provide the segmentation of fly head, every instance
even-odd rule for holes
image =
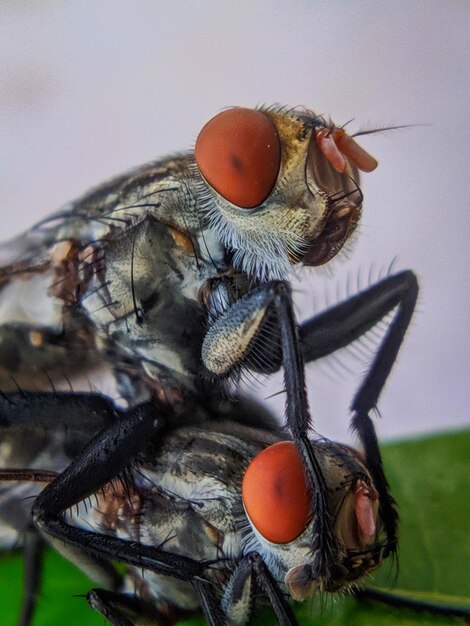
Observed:
[[[227,249],[233,253],[233,265],[262,280],[285,278],[291,266],[300,263],[309,266],[323,265],[336,255],[353,233],[360,218],[362,203],[358,170],[371,171],[378,163],[343,130],[310,112],[269,108],[257,109],[234,108],[219,113],[204,126],[196,140],[194,173],[199,189],[198,197],[203,211]]]
[[[325,479],[327,512],[322,527],[331,530],[331,550],[326,575],[319,577],[317,565],[319,556],[312,548],[312,534],[316,512],[313,508],[314,501],[300,456],[293,442],[283,441],[266,448],[253,459],[244,476],[242,492],[244,509],[253,532],[253,544],[279,580],[283,580],[287,592],[296,600],[303,600],[319,591],[336,592],[356,584],[380,564],[390,552],[379,509],[379,496],[368,469],[355,450],[326,440],[313,443]]]

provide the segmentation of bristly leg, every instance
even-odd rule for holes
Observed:
[[[390,312],[397,309],[366,376],[354,397],[351,407],[353,413],[352,426],[363,445],[367,464],[379,493],[380,509],[384,522],[390,551],[395,551],[397,546],[397,523],[398,517],[383,469],[381,456],[375,431],[370,415],[376,406],[380,395],[395,361],[415,308],[418,294],[418,285],[416,277],[411,271],[404,271],[398,274],[388,277],[358,294],[303,323],[301,329],[301,338],[303,354],[307,362],[318,359],[346,346],[360,337],[377,324]]]
[[[36,528],[32,527],[26,531],[24,547],[24,557],[23,594],[21,612],[18,621],[18,626],[31,626],[33,620],[37,602],[37,598],[41,589],[44,548],[44,541]]]
[[[261,556],[254,551],[243,556],[237,565],[227,585],[223,601],[223,607],[229,623],[242,624],[250,623],[254,602],[256,588],[260,588],[264,594],[269,600],[280,626],[297,626],[298,623],[293,612],[276,583],[273,579]]]
[[[87,600],[91,608],[101,614],[108,622],[114,626],[133,626],[144,621],[154,626],[172,626],[174,622],[160,612],[152,605],[134,595],[113,592],[102,589],[93,589],[87,595]]]
[[[428,602],[423,600],[406,597],[396,593],[370,588],[367,588],[354,591],[355,598],[365,602],[373,601],[382,603],[393,607],[413,610],[421,613],[424,612],[439,616],[458,619],[463,619],[465,623],[470,624],[470,609],[462,607],[445,605],[437,602]]]
[[[315,576],[323,577],[328,575],[328,565],[332,560],[332,532],[326,504],[326,484],[315,451],[308,438],[308,433],[311,427],[311,421],[305,382],[303,355],[299,345],[298,329],[293,308],[291,291],[289,285],[282,281],[273,281],[255,289],[226,309],[211,327],[204,341],[202,354],[205,364],[211,371],[220,375],[228,373],[231,369],[250,365],[251,353],[257,350],[258,344],[265,340],[263,330],[272,323],[272,313],[275,313],[276,327],[272,331],[280,345],[286,390],[286,422],[305,465],[306,472],[311,490],[314,495],[312,506],[313,527],[312,532],[312,551],[315,555]],[[270,362],[267,367],[273,367]]]

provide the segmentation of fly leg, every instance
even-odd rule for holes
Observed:
[[[102,396],[75,394],[50,394],[26,392],[9,396],[0,396],[0,431],[22,441],[23,431],[35,426],[39,433],[49,429],[63,434],[66,448],[75,442],[70,451],[75,458],[64,471],[9,468],[0,470],[0,480],[44,482],[49,483],[37,497],[33,509],[33,519],[36,525],[48,538],[55,548],[96,581],[111,590],[119,589],[121,581],[110,561],[116,560],[190,582],[199,598],[211,626],[221,625],[215,599],[204,579],[204,573],[208,564],[162,550],[158,547],[125,540],[72,526],[63,519],[66,510],[90,496],[111,480],[122,475],[125,483],[125,471],[139,453],[145,451],[154,437],[168,425],[168,408],[161,407],[157,418],[155,404],[140,405],[126,412],[121,412]],[[82,437],[96,436],[84,446],[76,447],[77,432],[81,425]]]
[[[156,610],[155,607],[134,595],[119,593],[101,589],[93,589],[87,595],[87,600],[92,609],[98,612],[110,623],[114,626],[133,626],[135,624],[144,622],[156,626],[170,626],[173,622]]]
[[[0,469],[0,481],[10,481],[11,486],[2,486],[4,521],[15,528],[24,528],[25,537],[24,554],[24,596],[18,625],[26,626],[33,621],[36,601],[41,585],[41,563],[43,540],[38,531],[30,522],[30,509],[29,504],[43,486],[57,477],[60,466],[68,455],[78,453],[95,432],[116,419],[114,407],[100,395],[46,393],[22,391],[0,395],[0,440],[9,451],[1,461],[14,467]],[[106,580],[112,583],[119,577],[108,562],[106,572],[100,572],[99,581]],[[99,564],[91,564],[88,558],[89,570],[100,570]],[[41,462],[47,469],[34,469]],[[83,566],[83,557],[76,565]],[[31,487],[25,490],[25,483],[29,483]],[[54,433],[56,437],[50,437],[48,433]]]
[[[255,587],[260,587],[269,600],[278,620],[280,626],[294,626],[298,623],[291,608],[284,598],[281,591],[269,572],[260,555],[255,551],[244,556],[238,564],[228,583],[222,602],[222,607],[229,623],[239,626],[249,623],[253,608],[253,601],[255,593]]]
[[[393,365],[414,311],[418,293],[417,279],[410,270],[385,279],[357,295],[302,324],[299,332],[301,347],[299,341],[288,284],[281,282],[273,282],[259,287],[238,300],[221,314],[209,330],[203,345],[203,360],[208,369],[219,375],[227,374],[238,367],[246,366],[261,371],[275,371],[282,360],[285,379],[287,424],[305,463],[314,498],[314,524],[313,549],[318,556],[316,576],[325,575],[331,552],[331,524],[327,515],[324,479],[307,436],[310,420],[304,377],[303,359],[313,361],[346,346],[363,335],[397,307],[396,313],[381,344],[370,369],[354,398],[351,406],[353,413],[352,424],[364,447],[367,463],[380,496],[380,505],[390,550],[396,549],[397,515],[382,465],[382,461],[373,423],[369,415],[374,408]]]
[[[64,521],[63,512],[87,498],[108,482],[122,474],[136,456],[147,447],[152,437],[162,430],[164,421],[155,416],[155,407],[150,404],[139,406],[124,414],[116,421],[97,435],[58,477],[47,486],[38,496],[33,507],[33,519],[39,529],[46,533],[54,544],[63,542],[72,549],[76,548],[98,558],[115,560],[176,577],[182,580],[191,580],[194,576],[201,575],[205,566],[194,560],[165,552],[159,548],[104,535],[74,527]]]
[[[42,571],[44,548],[44,540],[37,528],[32,526],[25,531],[24,560],[24,596],[18,626],[30,626],[33,620],[36,607],[37,596],[40,592],[42,580]],[[94,581],[104,585],[109,589],[119,589],[122,583],[122,577],[109,561],[97,558],[75,548],[71,549],[64,543],[60,543],[55,547],[63,556],[73,563]],[[37,483],[49,483],[59,475],[57,471],[24,468],[6,468],[0,470],[0,481],[7,481]]]
[[[118,593],[101,589],[93,589],[87,595],[87,600],[91,607],[102,615],[114,626],[132,626],[143,623],[155,626],[172,626],[186,616],[191,616],[191,611],[183,611],[175,607],[166,607],[165,612],[159,611],[154,604],[143,599],[134,594]],[[193,585],[209,625],[214,626],[225,626],[226,622],[220,607],[210,591],[210,583],[201,579],[193,583]]]
[[[229,626],[226,620],[219,603],[214,594],[212,583],[200,577],[195,577],[192,581],[193,588],[198,598],[200,606],[207,621],[210,626]]]
[[[424,600],[407,597],[391,592],[383,591],[376,589],[367,588],[356,590],[353,593],[358,599],[367,602],[372,601],[379,602],[394,607],[414,610],[421,613],[426,612],[438,616],[463,619],[465,623],[470,624],[470,609],[465,607],[451,606],[434,602],[428,602]]]
[[[281,354],[286,388],[286,422],[303,460],[313,496],[313,511],[312,551],[316,556],[316,578],[328,575],[328,564],[332,562],[332,532],[326,504],[326,484],[315,451],[308,438],[311,423],[305,383],[303,356],[300,347],[289,285],[281,281],[275,281],[259,287],[238,300],[221,315],[209,330],[203,343],[202,356],[206,367],[216,374],[223,375],[238,367],[250,366],[257,354],[262,355],[258,361],[259,369],[277,368]]]
[[[18,621],[18,626],[29,626],[33,619],[37,601],[37,597],[41,589],[42,575],[42,568],[44,549],[44,542],[36,528],[30,528],[25,533],[24,556],[23,595],[21,611]]]
[[[364,448],[367,464],[379,493],[380,507],[391,552],[396,549],[398,516],[383,469],[382,460],[374,427],[370,414],[376,406],[378,399],[392,368],[413,314],[418,294],[418,285],[416,277],[411,271],[405,271],[398,274],[388,277],[367,289],[303,323],[301,329],[302,351],[307,362],[318,359],[346,346],[363,335],[396,308],[396,313],[384,337],[367,374],[355,395],[350,408],[353,413],[352,424]]]
[[[135,621],[130,621],[125,614],[131,613],[133,617],[135,615],[141,616],[143,614],[141,606],[137,607],[136,606],[130,607],[126,605],[128,599],[132,602],[132,598],[128,598],[123,594],[108,591],[100,589],[93,589],[87,595],[87,600],[92,609],[99,613],[110,623],[114,626],[134,626]]]
[[[118,561],[190,582],[200,596],[200,579],[204,580],[207,563],[162,550],[159,546],[148,545],[86,530],[68,524],[64,519],[65,511],[89,497],[114,478],[125,475],[125,470],[139,454],[148,448],[150,442],[168,423],[167,415],[162,414],[168,409],[161,408],[160,416],[156,418],[156,408],[154,404],[144,404],[119,415],[117,420],[96,435],[68,467],[39,494],[33,507],[33,519],[38,528],[47,535],[52,544],[60,551],[65,546],[68,558],[74,553],[102,562]],[[203,610],[214,604],[211,595],[205,590]],[[218,623],[206,612],[209,623],[214,625]]]

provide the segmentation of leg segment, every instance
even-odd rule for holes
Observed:
[[[24,567],[23,586],[24,590],[21,611],[18,621],[18,626],[31,626],[37,602],[37,597],[41,589],[42,575],[42,565],[44,549],[44,542],[36,528],[31,528],[26,532],[24,550]]]
[[[200,606],[207,621],[210,626],[226,626],[226,620],[219,603],[212,590],[213,584],[199,577],[195,577],[191,582],[194,590],[198,598]]]
[[[397,307],[397,312],[381,344],[368,373],[355,396],[352,405],[352,410],[359,413],[367,413],[374,407],[389,375],[410,322],[416,303],[418,292],[418,285],[416,277],[411,271],[405,271],[398,274],[388,277],[364,291],[335,306],[303,323],[300,332],[303,354],[307,362],[316,360],[348,345],[363,335]]]
[[[470,609],[468,608],[454,606],[454,607],[427,601],[405,597],[394,593],[370,588],[355,590],[354,594],[360,601],[371,601],[380,602],[388,605],[394,607],[415,610],[421,612],[427,612],[431,614],[453,618],[460,618],[470,625]]]
[[[22,391],[0,395],[0,441],[7,442],[9,452],[2,460],[2,464],[12,467],[32,468],[39,467],[45,470],[62,471],[67,461],[80,453],[83,448],[99,431],[118,420],[119,413],[110,400],[99,394],[69,393],[56,392],[52,393]]]
[[[228,623],[239,626],[249,623],[253,607],[253,599],[256,587],[260,588],[269,600],[278,620],[280,626],[297,626],[297,621],[291,608],[284,598],[281,591],[269,572],[260,555],[255,551],[244,556],[238,564],[227,586],[222,604]]]
[[[353,400],[351,407],[353,413],[352,424],[360,439],[365,451],[366,461],[380,495],[380,506],[391,551],[395,549],[397,540],[396,535],[398,518],[383,469],[381,456],[373,424],[369,414],[375,407],[381,392],[389,375],[409,324],[417,301],[418,285],[415,275],[410,271],[405,271],[396,275],[388,277],[375,285],[304,323],[301,328],[302,348],[306,361],[313,361],[347,345],[364,334],[397,307],[397,311],[379,348],[367,375],[363,381]]]
[[[114,626],[133,626],[140,623],[151,624],[155,626],[171,626],[172,623],[151,605],[136,596],[99,589],[93,589],[87,595],[87,600],[92,609],[98,612],[109,622]]]
[[[286,391],[286,421],[294,440],[303,459],[314,498],[313,504],[314,520],[312,539],[312,551],[316,556],[316,576],[321,577],[326,575],[332,549],[331,528],[325,500],[326,486],[315,450],[308,440],[308,433],[311,423],[305,383],[303,356],[300,349],[290,289],[288,283],[276,281],[258,288],[239,300],[223,313],[210,329],[204,342],[202,356],[207,367],[218,374],[224,373],[234,367],[250,361],[250,351],[261,349],[259,344],[267,339],[262,334],[266,327],[274,318],[276,325],[270,336],[274,346],[281,349]]]
[[[139,453],[147,449],[151,438],[163,429],[168,420],[155,418],[155,405],[149,404],[138,407],[126,413],[116,412],[116,419],[90,442],[60,475],[57,471],[12,468],[0,471],[0,480],[23,481],[38,481],[49,483],[37,498],[33,510],[33,518],[38,527],[48,534],[56,548],[94,579],[107,587],[107,591],[99,590],[90,595],[90,603],[110,621],[119,626],[128,626],[133,623],[132,618],[146,617],[149,613],[155,623],[164,625],[171,623],[140,599],[111,591],[119,588],[121,582],[109,560],[117,560],[191,582],[199,599],[203,610],[211,626],[219,626],[223,624],[221,611],[209,585],[203,578],[205,563],[164,551],[159,548],[80,529],[65,523],[63,513],[69,508],[96,492],[101,486],[122,473]],[[66,400],[62,397],[62,405]]]
[[[95,437],[58,478],[50,483],[37,498],[33,510],[33,519],[39,528],[53,538],[63,541],[71,548],[75,548],[97,558],[117,560],[185,580],[191,580],[194,576],[202,575],[205,565],[191,559],[168,553],[158,548],[95,533],[71,526],[62,520],[62,515],[66,510],[92,494],[109,481],[122,473],[135,457],[147,447],[151,438],[163,428],[164,420],[156,419],[154,406],[150,404],[137,407],[123,416]]]
[[[273,321],[271,313],[274,309],[276,327],[270,336],[272,347],[264,371],[274,370],[277,363],[276,347],[281,346],[287,398],[286,409],[287,423],[306,465],[310,482],[315,495],[315,523],[313,548],[319,556],[317,568],[319,576],[325,575],[329,559],[331,531],[324,500],[325,485],[315,454],[308,440],[307,433],[311,424],[304,380],[303,360],[312,361],[346,346],[364,334],[397,307],[397,311],[379,348],[368,374],[362,383],[352,402],[353,419],[352,423],[365,449],[366,461],[380,495],[380,504],[391,551],[396,546],[397,515],[383,470],[381,456],[372,421],[369,416],[376,403],[393,365],[414,311],[418,292],[417,280],[412,272],[406,271],[385,279],[377,284],[304,323],[300,330],[300,350],[289,288],[286,283],[274,282],[259,287],[238,300],[220,315],[207,334],[203,348],[203,359],[208,369],[220,375],[237,366],[250,365],[250,357],[260,351],[268,333],[263,336],[263,329]]]

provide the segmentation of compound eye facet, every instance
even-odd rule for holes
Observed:
[[[275,444],[265,449],[254,458],[245,472],[242,487],[242,496],[245,510],[251,522],[258,532],[268,541],[279,544],[289,543],[298,537],[306,528],[311,518],[312,497],[309,490],[303,465],[294,443],[290,441],[283,441]]]
[[[195,152],[196,162],[204,178],[219,194],[232,204],[242,208],[253,208],[260,205],[269,195],[275,184],[280,169],[281,153],[279,137],[275,125],[264,112],[243,108],[222,111],[209,121],[201,130],[196,141]]]

